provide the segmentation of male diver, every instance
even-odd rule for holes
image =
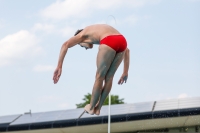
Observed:
[[[53,79],[55,84],[57,83],[61,75],[62,71],[62,66],[64,58],[68,50],[68,48],[70,48],[78,44],[83,47],[87,49],[89,49],[93,48],[93,44],[99,44],[99,51],[98,51],[96,63],[97,67],[95,83],[94,84],[90,104],[86,105],[83,109],[88,113],[92,115],[94,114],[98,115],[100,114],[100,110],[102,106],[112,87],[113,78],[115,73],[123,59],[124,59],[124,68],[123,73],[119,81],[118,80],[118,84],[122,84],[127,81],[128,76],[129,64],[130,57],[129,56],[130,51],[127,47],[127,43],[125,37],[118,31],[114,28],[106,24],[94,24],[96,25],[91,25],[86,27],[83,29],[77,31],[73,37],[72,37],[63,44],[60,51],[57,68],[55,69]]]

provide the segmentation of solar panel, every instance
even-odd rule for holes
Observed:
[[[137,103],[128,105],[130,106],[128,113],[137,113],[144,112],[148,112],[152,111],[152,109],[154,102],[145,102],[141,103]]]
[[[34,123],[41,122],[55,121],[59,118],[59,116],[65,111],[55,111],[51,112],[46,112],[44,113],[34,121]]]
[[[169,99],[171,100],[167,100],[157,101],[156,104],[154,111],[168,110],[177,109],[178,109],[178,101],[179,103],[178,99]]]
[[[179,109],[190,108],[196,108],[200,107],[200,97],[195,97],[197,98],[190,98],[174,99],[159,101],[157,101],[154,111],[167,110]]]
[[[35,122],[38,118],[39,117],[44,113],[32,113],[34,114],[29,115],[31,114],[26,114],[22,115],[22,116],[12,123],[9,125],[11,125],[26,124]]]
[[[64,111],[58,118],[58,120],[74,119],[77,119],[84,110],[83,108],[79,108],[77,109],[73,109]]]
[[[179,99],[179,106],[180,110],[182,108],[193,108],[200,107],[200,97],[196,97],[194,98],[189,98]]]
[[[0,116],[0,124],[10,123],[19,117],[21,115],[12,115],[8,116]]]
[[[119,104],[117,105],[111,105],[111,112],[110,110],[111,114],[112,115],[123,114],[127,114],[129,110],[130,106],[130,104]],[[107,110],[107,112],[108,112],[108,111]]]
[[[51,111],[53,112],[48,112],[34,113],[30,115],[31,114],[25,114],[23,115],[18,119],[14,122],[9,125],[13,125],[26,124],[32,123],[47,122],[51,121],[55,121],[58,117],[63,111]]]

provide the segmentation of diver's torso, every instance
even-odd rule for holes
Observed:
[[[107,36],[112,35],[121,35],[119,31],[118,31],[112,27],[108,25],[104,24],[95,24],[97,25],[92,25],[87,27],[82,31],[82,35],[85,36],[85,40],[83,41],[84,43],[93,44],[100,44],[100,41]]]

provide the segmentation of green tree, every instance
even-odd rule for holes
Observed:
[[[77,108],[82,108],[86,106],[88,104],[90,104],[91,94],[89,93],[83,96],[85,97],[82,99],[84,102],[79,104],[76,104]],[[124,104],[124,100],[123,102],[124,99],[123,98],[121,99],[120,100],[118,95],[111,95],[111,104]],[[106,100],[105,100],[103,105],[108,105],[109,103],[109,99],[107,96]]]

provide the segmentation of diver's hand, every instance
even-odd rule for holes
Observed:
[[[58,66],[54,72],[53,81],[54,79],[54,83],[55,85],[58,81],[60,77],[62,72],[62,68],[59,67]]]
[[[125,82],[126,84],[128,77],[128,73],[123,73],[119,81],[118,82],[119,85],[124,83]]]

